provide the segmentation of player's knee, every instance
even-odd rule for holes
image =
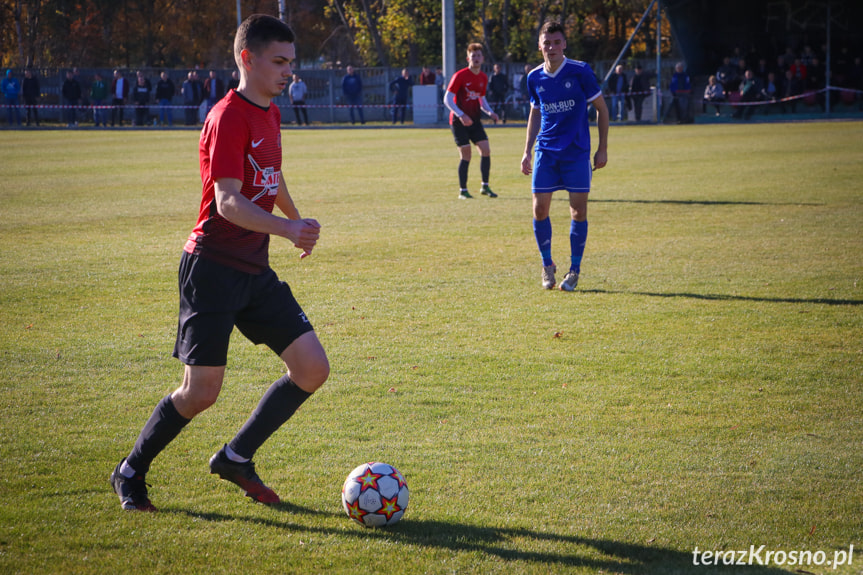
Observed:
[[[307,362],[298,369],[291,370],[291,377],[295,384],[306,392],[313,393],[325,383],[330,374],[330,366],[327,358],[324,356]]]
[[[190,389],[186,388],[180,390],[172,396],[175,407],[180,414],[185,418],[190,419],[211,407],[215,404],[218,398],[219,392],[219,388],[196,388]]]

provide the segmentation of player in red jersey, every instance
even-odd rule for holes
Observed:
[[[481,193],[491,198],[498,197],[489,187],[490,164],[490,149],[488,139],[481,121],[481,112],[488,114],[495,123],[499,118],[492,110],[485,97],[489,79],[481,69],[484,58],[482,45],[474,42],[468,46],[467,53],[468,66],[454,74],[445,93],[444,103],[450,110],[450,124],[459,153],[460,160],[458,171],[460,189],[458,198],[465,199],[473,198],[467,188],[468,172],[471,155],[471,141],[477,146],[481,155],[481,174],[482,180]]]
[[[251,459],[258,449],[329,376],[328,358],[311,325],[287,284],[280,281],[268,263],[268,245],[271,234],[287,238],[306,256],[313,252],[321,227],[314,219],[301,219],[282,177],[281,116],[272,99],[281,94],[290,80],[295,51],[293,30],[276,18],[254,14],[238,27],[233,50],[241,75],[240,85],[214,106],[208,116],[200,137],[200,165],[203,189],[198,222],[185,245],[179,269],[180,311],[174,355],[186,365],[182,385],[160,401],[141,431],[129,455],[116,466],[110,481],[125,510],[155,511],[149,499],[145,477],[152,462],[194,416],[214,405],[223,384],[230,336],[234,325],[255,344],[265,344],[283,360],[288,372],[272,384],[240,431],[209,460],[210,472],[240,486],[251,499],[267,504],[279,503],[279,496],[259,479]],[[276,205],[287,218],[271,213]]]

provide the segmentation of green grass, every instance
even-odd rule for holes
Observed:
[[[500,199],[456,200],[456,150],[446,129],[284,131],[285,175],[300,212],[323,223],[322,238],[312,257],[300,261],[296,250],[278,238],[271,245],[272,266],[293,287],[331,356],[331,380],[257,454],[259,472],[290,503],[275,509],[252,504],[235,488],[208,475],[207,458],[237,430],[281,368],[273,354],[235,337],[222,396],[157,459],[148,477],[158,515],[123,513],[106,480],[159,400],[179,384],[182,366],[170,357],[176,321],[176,269],[182,245],[194,222],[200,197],[196,132],[4,132],[0,154],[0,573],[312,573],[353,571],[407,573],[688,573],[863,572],[863,147],[862,123],[611,128],[608,167],[594,174],[589,237],[580,287],[574,295],[540,289],[540,264],[532,232],[529,181],[519,171],[524,129],[491,128],[492,184]],[[389,530],[367,530],[351,523],[340,508],[340,484],[354,466],[369,459],[393,463],[405,474],[412,492],[406,519]],[[833,551],[858,550],[852,566],[693,567],[693,549],[747,549]],[[555,258],[565,266],[569,252],[567,199],[559,192],[552,205]],[[471,189],[479,188],[477,161],[471,169]]]

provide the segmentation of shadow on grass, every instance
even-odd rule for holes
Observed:
[[[407,544],[432,549],[440,549],[455,552],[480,553],[497,557],[503,560],[573,567],[583,567],[598,571],[626,574],[690,572],[694,569],[706,573],[738,573],[741,566],[706,566],[693,564],[693,552],[676,550],[648,544],[639,544],[538,531],[528,529],[483,527],[447,522],[406,519],[392,527],[379,529],[366,529],[352,524],[347,528],[315,527],[258,516],[253,517],[212,513],[199,513],[179,509],[166,512],[187,515],[196,519],[215,522],[233,522],[240,520],[276,529],[333,536],[358,538]],[[272,508],[294,514],[308,514],[338,518],[350,522],[343,514],[316,510],[288,504],[283,504]],[[745,567],[747,573],[754,575],[777,575],[785,571],[756,563]],[[552,545],[559,550],[550,551],[534,549],[545,549]]]
[[[817,304],[837,306],[858,306],[863,305],[863,300],[845,299],[811,298],[794,298],[742,296],[718,294],[676,293],[666,293],[610,290],[596,289],[579,290],[586,295],[590,293],[616,295],[633,295],[663,298],[686,298],[717,301],[741,301],[775,303],[808,304]]]
[[[650,204],[690,206],[795,206],[814,207],[828,205],[824,203],[806,202],[771,202],[749,201],[715,200],[685,200],[641,199],[618,199],[596,198],[591,193],[590,203]],[[493,201],[495,202],[512,201],[529,201],[531,196],[517,195],[515,196],[501,196]],[[569,203],[569,198],[565,192],[561,190],[551,201]]]
[[[819,203],[785,202],[732,201],[718,200],[661,200],[625,199],[595,199],[591,197],[590,201],[598,203],[617,203],[650,204],[682,205],[717,206],[777,206],[781,205],[792,206],[821,206],[827,204]],[[569,201],[565,196],[562,201]]]

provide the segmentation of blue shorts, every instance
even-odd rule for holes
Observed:
[[[227,354],[231,333],[235,325],[252,343],[268,345],[278,356],[294,341],[306,332],[313,331],[313,327],[292,294],[290,287],[279,280],[274,271],[269,268],[261,274],[250,274],[183,251],[179,272],[180,305],[177,335],[173,355],[188,365],[223,366],[227,364]]]
[[[567,152],[561,153],[536,149],[534,156],[534,163],[532,175],[532,185],[533,193],[550,193],[561,189],[571,193],[588,193],[590,189],[592,174],[590,154],[586,153],[574,156]]]

